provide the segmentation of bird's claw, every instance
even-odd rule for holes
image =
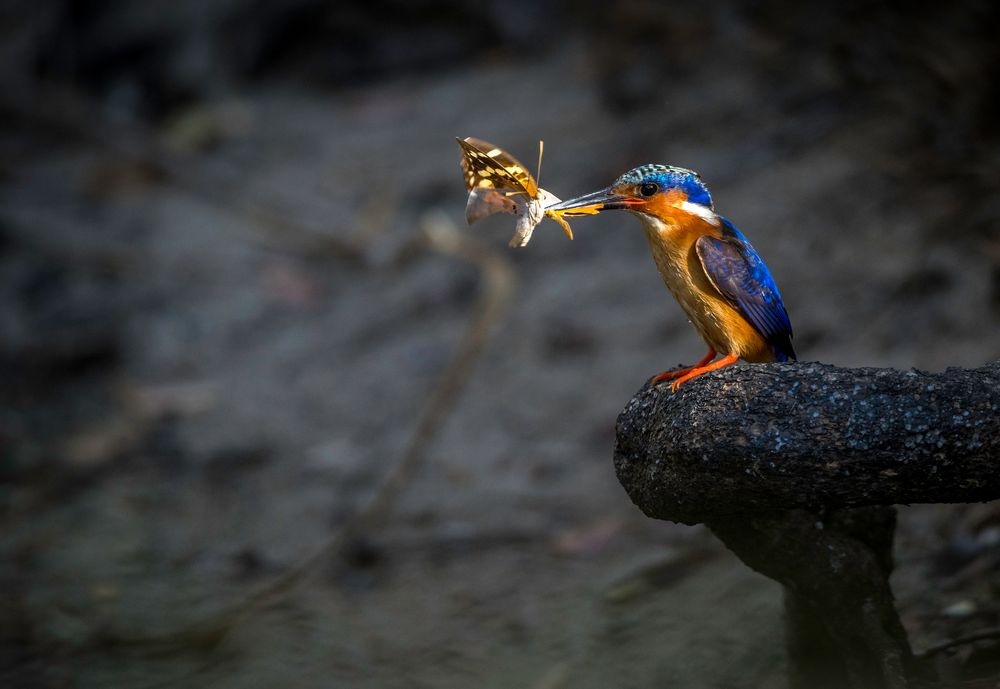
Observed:
[[[683,375],[688,372],[685,370],[679,370],[681,371],[665,372],[652,377],[649,381],[649,385],[655,386],[673,379],[670,385],[671,391],[675,392],[684,380]]]

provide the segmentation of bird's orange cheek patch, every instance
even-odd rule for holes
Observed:
[[[679,190],[671,190],[665,193],[655,195],[644,202],[642,210],[647,213],[663,219],[679,216],[682,212],[679,207],[688,198],[686,194]]]

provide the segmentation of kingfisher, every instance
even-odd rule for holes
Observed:
[[[604,189],[555,204],[544,209],[568,217],[594,214],[608,210],[626,210],[640,218],[655,264],[664,282],[710,350],[697,364],[657,374],[649,381],[652,385],[671,380],[673,390],[699,375],[731,365],[741,359],[752,363],[794,361],[791,324],[776,283],[766,265],[744,234],[735,225],[714,210],[711,194],[697,173],[682,167],[649,163],[626,172]]]

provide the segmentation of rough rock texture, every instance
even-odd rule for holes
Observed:
[[[785,592],[787,639],[791,685],[797,689],[908,687],[928,672],[915,661],[889,585],[895,514],[891,504],[917,502],[970,502],[1000,497],[1000,364],[972,370],[950,369],[940,374],[884,369],[846,369],[812,363],[777,366],[733,367],[690,382],[675,393],[666,386],[642,388],[618,418],[615,466],[620,480],[635,503],[650,517],[707,525],[746,565],[782,584]]]
[[[887,369],[846,369],[814,363],[734,367],[690,381],[673,394],[667,386],[643,388],[628,404],[618,419],[615,464],[618,477],[635,503],[649,516],[691,524],[703,522],[714,516],[768,510],[839,508],[849,506],[988,501],[1000,497],[1000,363],[976,369],[950,369],[938,374]]]

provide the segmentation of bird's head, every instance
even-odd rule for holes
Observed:
[[[555,204],[546,208],[567,217],[595,214],[605,210],[622,209],[663,221],[684,219],[685,214],[711,220],[715,218],[711,196],[698,174],[688,169],[660,164],[648,164],[633,169],[622,175],[607,188]]]

